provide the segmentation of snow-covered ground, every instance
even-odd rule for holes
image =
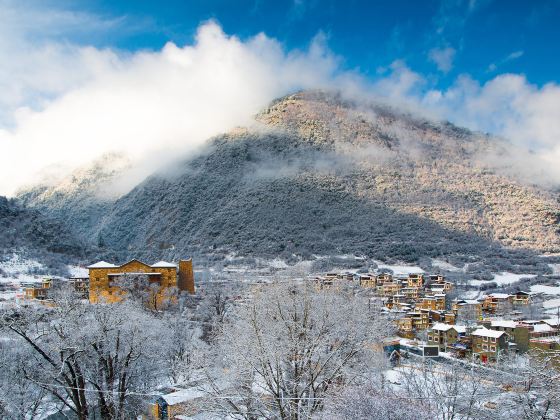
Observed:
[[[463,272],[465,271],[465,267],[460,268],[449,263],[448,262],[436,259],[432,259],[432,266],[437,267],[443,270],[453,272]]]
[[[547,295],[560,295],[560,286],[535,285],[534,285],[530,287],[531,291],[531,292],[542,293],[546,294]]]
[[[554,298],[556,299],[551,299],[544,302],[543,301],[543,306],[545,309],[547,313],[556,313],[558,308],[560,307],[560,298]]]
[[[484,280],[470,280],[470,284],[475,286],[479,286],[483,284],[486,284],[491,281],[496,283],[498,286],[509,285],[517,282],[523,278],[533,278],[537,276],[533,274],[516,274],[507,272],[498,273],[494,274],[494,278],[490,281]]]
[[[553,271],[552,275],[560,275],[560,264],[548,264],[549,266]]]
[[[394,275],[420,274],[425,273],[425,271],[419,267],[410,265],[390,265],[384,264],[379,261],[374,261],[377,265],[379,269],[388,269],[392,270]]]
[[[89,273],[88,269],[84,267],[76,266],[69,265],[68,268],[69,271],[71,276],[76,277],[87,277]]]
[[[19,255],[14,253],[8,260],[0,262],[0,268],[8,277],[0,277],[0,283],[11,283],[32,282],[40,282],[44,276],[29,274],[30,271],[43,268],[42,264],[36,260],[23,258]]]

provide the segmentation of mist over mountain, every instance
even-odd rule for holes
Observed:
[[[355,254],[380,259],[395,259],[413,262],[426,257],[442,257],[463,262],[502,256],[513,264],[525,264],[539,253],[554,253],[560,250],[559,222],[560,212],[557,193],[530,183],[499,165],[493,166],[490,157],[503,156],[507,163],[507,145],[494,138],[451,125],[416,117],[385,105],[352,101],[331,93],[308,91],[281,98],[257,115],[255,125],[212,138],[203,150],[165,173],[154,174],[124,195],[114,194],[115,186],[125,174],[125,165],[111,165],[118,158],[109,157],[75,173],[58,185],[31,187],[17,195],[20,203],[63,224],[81,241],[100,252],[114,252],[121,257],[162,258],[174,259],[187,254],[235,254],[251,256],[313,259],[313,255]]]

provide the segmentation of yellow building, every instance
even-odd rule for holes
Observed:
[[[438,294],[440,295],[427,296],[421,299],[416,304],[416,308],[420,309],[433,310],[445,310],[445,294]]]
[[[377,278],[373,275],[360,275],[359,278],[360,286],[366,288],[375,288],[377,283]]]
[[[508,294],[498,293],[494,293],[485,297],[482,303],[482,309],[490,313],[494,313],[501,309],[507,308],[508,304],[512,303],[513,296]]]
[[[381,296],[392,296],[396,294],[399,294],[401,289],[401,285],[397,283],[387,283],[381,286],[377,286],[377,293]]]
[[[48,295],[48,291],[52,286],[52,279],[43,279],[41,285],[33,285],[25,288],[24,293],[24,298],[28,300],[42,300],[46,299]]]
[[[134,259],[124,264],[116,265],[102,261],[87,267],[89,271],[89,299],[92,304],[101,301],[112,303],[122,300],[124,293],[122,289],[114,284],[118,279],[127,276],[131,276],[138,275],[147,276],[150,284],[157,284],[158,286],[155,298],[156,305],[166,299],[166,294],[172,287],[176,287],[180,291],[187,291],[191,294],[195,293],[194,275],[191,259],[187,260],[181,260],[178,266],[174,264],[163,261],[150,265]]]
[[[419,288],[423,287],[424,283],[424,278],[423,274],[416,274],[412,273],[414,274],[409,274],[407,280],[407,287],[411,287],[409,288],[415,287]]]
[[[382,285],[388,283],[392,283],[393,281],[393,277],[391,274],[385,273],[381,273],[383,274],[379,274],[376,278],[377,285]]]

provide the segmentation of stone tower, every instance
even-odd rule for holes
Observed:
[[[195,290],[194,273],[193,268],[192,259],[185,260],[179,260],[179,270],[178,287],[180,291],[186,290],[190,294],[195,294]]]

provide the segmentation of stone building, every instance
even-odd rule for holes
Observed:
[[[121,265],[116,265],[103,261],[94,264],[87,267],[89,271],[89,299],[91,303],[96,303],[102,300],[110,303],[122,300],[124,293],[122,289],[116,284],[119,279],[128,279],[135,276],[146,276],[150,284],[155,284],[156,295],[156,301],[165,299],[166,292],[171,288],[175,287],[180,291],[186,291],[191,294],[195,293],[194,273],[191,259],[179,261],[179,266],[163,261],[150,265],[135,259]]]

